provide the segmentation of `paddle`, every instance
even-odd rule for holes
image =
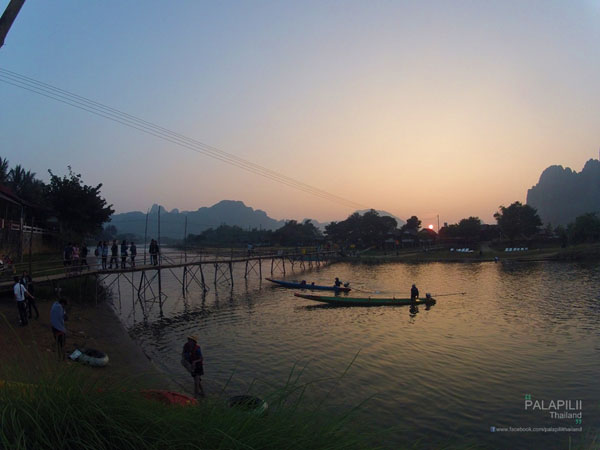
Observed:
[[[443,296],[460,295],[464,295],[467,293],[465,292],[456,292],[458,293],[454,293],[436,294],[432,294],[432,297],[439,297]]]

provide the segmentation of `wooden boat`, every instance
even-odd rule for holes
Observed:
[[[265,278],[266,280],[276,284],[282,287],[296,289],[322,290],[341,292],[347,292],[351,291],[351,287],[341,287],[329,286],[317,285],[308,283],[304,284],[297,282],[289,282],[281,280],[276,280],[268,278]]]
[[[298,293],[294,293],[295,296],[311,300],[342,306],[394,306],[431,304],[435,304],[435,299],[431,297],[422,298],[413,300],[409,298],[400,298],[356,297],[323,296]]]

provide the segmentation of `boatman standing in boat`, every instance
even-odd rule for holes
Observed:
[[[414,283],[411,288],[411,301],[413,301],[419,298],[419,293],[418,289]]]
[[[190,373],[194,380],[194,393],[195,397],[201,396],[204,397],[204,392],[201,383],[201,377],[203,374],[203,359],[201,349],[197,343],[199,339],[194,335],[189,335],[186,343],[183,348],[182,357],[182,363]]]
[[[337,289],[338,288],[342,287],[342,283],[337,276],[335,279],[334,285]]]

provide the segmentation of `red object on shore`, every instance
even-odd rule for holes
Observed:
[[[155,400],[165,404],[173,405],[186,406],[195,405],[198,403],[196,399],[185,395],[174,392],[163,390],[159,390],[149,389],[140,391],[142,395],[146,398],[151,400]]]

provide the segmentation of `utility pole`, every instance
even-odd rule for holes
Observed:
[[[0,18],[0,49],[3,45],[6,37],[12,25],[25,1],[26,0],[11,0],[7,6],[4,12]]]

